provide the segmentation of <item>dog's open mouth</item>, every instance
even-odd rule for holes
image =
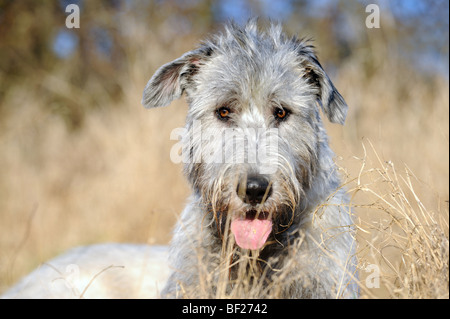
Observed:
[[[245,216],[238,216],[233,219],[231,223],[231,230],[234,235],[237,245],[242,248],[245,249],[257,250],[262,248],[266,242],[272,230],[273,223],[268,213],[266,212],[258,212],[255,210],[249,210]]]

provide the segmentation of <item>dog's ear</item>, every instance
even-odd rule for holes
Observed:
[[[333,123],[337,123],[343,125],[345,121],[348,107],[344,99],[337,90],[328,76],[325,72],[314,53],[312,45],[301,46],[301,49],[298,51],[301,58],[301,64],[303,69],[304,75],[309,83],[318,89],[317,100],[328,119]]]
[[[188,52],[179,58],[171,62],[166,64],[159,68],[149,81],[144,89],[143,96],[141,103],[147,108],[165,106],[169,104],[174,100],[180,98],[187,87],[192,84],[191,78],[196,74],[207,58],[211,55],[212,51],[209,47],[201,47],[201,48]]]

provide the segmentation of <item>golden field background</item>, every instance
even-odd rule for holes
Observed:
[[[79,35],[79,49],[67,59],[57,59],[48,41],[64,24],[66,15],[57,3],[41,5],[25,1],[19,4],[0,4],[3,19],[0,25],[0,293],[42,262],[74,246],[106,242],[168,243],[171,237],[171,229],[189,194],[189,188],[182,175],[182,166],[171,163],[169,154],[174,142],[169,137],[172,129],[183,126],[187,108],[183,98],[162,109],[145,110],[140,104],[143,88],[155,69],[191,49],[212,30],[220,29],[220,24],[205,12],[211,2],[200,2],[192,7],[176,6],[170,1],[152,4],[136,18],[137,12],[109,5],[107,1],[84,5]],[[288,32],[313,36],[322,63],[349,105],[349,112],[345,126],[327,124],[332,146],[355,209],[362,283],[367,275],[364,269],[369,264],[378,264],[382,275],[380,288],[363,289],[363,298],[448,298],[449,106],[448,72],[426,72],[411,65],[400,51],[417,49],[400,46],[405,35],[393,14],[383,10],[380,30],[364,28],[365,11],[362,5],[350,7],[341,0],[336,9],[324,17],[299,20],[297,15],[308,17],[306,13],[294,13],[285,23]],[[336,12],[351,14],[360,25],[360,38],[345,53],[335,48],[342,44],[331,38]],[[106,58],[97,54],[86,30],[95,23],[108,30],[120,49]],[[181,34],[174,21],[181,16],[191,22],[189,32]],[[448,32],[440,53],[448,58]],[[116,31],[125,25],[127,30],[125,34]]]

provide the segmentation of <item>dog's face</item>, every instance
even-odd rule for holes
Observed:
[[[345,102],[323,70],[308,42],[287,38],[278,26],[274,26],[266,33],[259,32],[255,23],[249,23],[244,29],[234,26],[227,27],[226,32],[205,43],[198,49],[187,53],[178,59],[161,67],[149,81],[144,92],[143,103],[146,107],[165,106],[186,92],[189,108],[186,127],[188,133],[183,138],[186,174],[193,187],[215,214],[216,219],[223,228],[225,217],[231,216],[231,229],[239,246],[248,249],[260,249],[265,245],[270,235],[275,236],[285,230],[296,217],[295,213],[306,205],[306,194],[323,163],[319,162],[319,153],[327,150],[327,140],[319,115],[318,103],[330,121],[343,124],[347,109]]]

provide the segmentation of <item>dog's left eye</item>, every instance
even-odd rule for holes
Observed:
[[[229,116],[231,112],[229,108],[225,107],[220,107],[216,112],[219,118],[219,119],[224,120],[228,120]]]
[[[274,115],[277,120],[285,120],[287,117],[289,113],[286,109],[280,108],[276,108],[274,112]]]

